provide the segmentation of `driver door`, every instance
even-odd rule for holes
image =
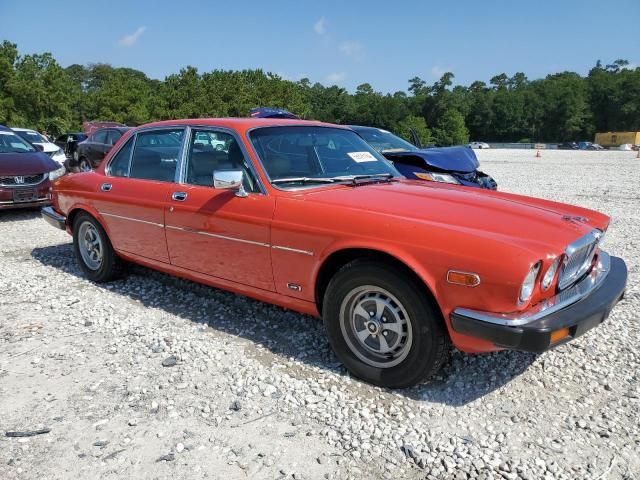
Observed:
[[[203,128],[193,130],[187,153],[184,183],[176,185],[166,212],[166,236],[171,264],[193,271],[269,291],[275,291],[271,262],[270,241],[270,228],[275,206],[274,198],[262,193],[240,140],[233,133]],[[245,176],[246,197],[239,197],[232,191],[213,188],[213,174],[214,170],[242,170]]]

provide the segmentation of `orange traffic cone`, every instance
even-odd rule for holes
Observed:
[[[542,157],[541,156],[540,150],[537,150],[535,157],[538,158]]]

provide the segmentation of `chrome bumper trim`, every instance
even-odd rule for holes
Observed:
[[[520,326],[540,320],[544,317],[569,306],[585,298],[594,290],[600,286],[607,276],[610,270],[610,257],[605,251],[600,251],[597,265],[592,270],[585,278],[573,286],[548,299],[542,301],[528,310],[509,314],[486,312],[464,308],[456,308],[453,313],[477,320],[500,325],[515,326]]]

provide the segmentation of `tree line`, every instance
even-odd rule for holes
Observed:
[[[631,69],[625,59],[605,65],[598,61],[585,77],[571,71],[552,74],[542,79],[530,80],[521,71],[510,77],[504,73],[494,76],[489,82],[475,81],[468,86],[454,85],[454,73],[448,72],[432,85],[417,76],[409,80],[407,92],[379,93],[368,83],[360,84],[352,94],[337,85],[325,86],[305,78],[294,82],[260,69],[239,71],[221,70],[200,73],[195,67],[188,66],[162,80],[148,78],[143,72],[130,68],[116,68],[107,64],[73,65],[63,68],[50,53],[20,55],[17,45],[5,40],[0,46],[0,124],[46,130],[54,134],[79,129],[83,121],[95,119],[117,121],[130,125],[165,119],[205,117],[247,116],[249,109],[259,106],[284,108],[302,117],[336,123],[375,126],[391,130],[407,138],[411,129],[416,130],[424,144],[450,145],[465,143],[471,140],[506,142],[554,142],[590,139],[596,131],[640,131],[640,68]]]

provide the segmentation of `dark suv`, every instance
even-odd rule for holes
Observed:
[[[70,167],[79,169],[81,171],[89,171],[97,167],[111,148],[130,127],[116,127],[112,128],[105,128],[99,129],[94,132],[85,140],[79,143],[70,162]]]

